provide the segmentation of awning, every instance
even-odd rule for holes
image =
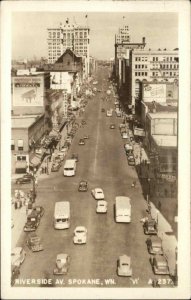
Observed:
[[[33,166],[38,166],[41,162],[41,156],[37,155],[34,155],[30,160],[30,165]]]

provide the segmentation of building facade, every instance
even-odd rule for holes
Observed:
[[[69,19],[67,19],[64,25],[60,23],[60,26],[52,28],[47,28],[48,36],[47,40],[48,46],[48,63],[52,64],[55,63],[65,50],[68,48],[75,52],[80,56],[84,56],[86,58],[87,68],[87,72],[89,75],[89,59],[90,53],[89,55],[90,35],[90,31],[89,27],[85,26],[80,26],[76,24],[70,24]]]

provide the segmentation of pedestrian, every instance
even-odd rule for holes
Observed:
[[[132,181],[134,182],[131,184],[131,187],[134,187],[135,189],[136,185],[136,181]]]
[[[45,165],[44,169],[46,175],[47,172],[47,167]]]

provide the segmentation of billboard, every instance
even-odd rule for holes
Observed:
[[[43,94],[44,88],[44,78],[41,76],[34,76],[36,77],[30,76],[20,76],[18,77],[14,77],[13,80],[13,106],[27,107],[36,106],[42,107],[44,102],[43,103],[44,92]]]
[[[146,83],[144,84],[143,85],[143,101],[146,102],[150,102],[155,101],[159,103],[165,103],[166,101],[166,84],[150,84]]]

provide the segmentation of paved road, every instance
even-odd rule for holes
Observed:
[[[106,117],[106,113],[101,112],[102,106],[106,109],[114,106],[113,102],[102,101],[103,93],[97,93],[93,100],[89,101],[83,117],[87,123],[83,128],[79,128],[67,156],[68,158],[74,152],[79,154],[79,159],[76,176],[71,178],[63,176],[62,169],[57,173],[52,173],[48,178],[39,182],[37,203],[46,209],[37,232],[42,238],[44,252],[32,253],[26,248],[27,256],[21,268],[20,279],[32,278],[36,279],[46,277],[65,280],[57,282],[56,286],[121,287],[135,287],[140,286],[149,287],[148,280],[154,277],[149,261],[149,255],[146,248],[146,236],[144,235],[140,219],[145,216],[146,205],[139,182],[134,190],[130,187],[133,180],[138,180],[134,167],[128,166],[118,126],[120,119],[115,116]],[[71,227],[66,230],[54,230],[53,225],[54,202],[63,200],[71,202]],[[132,200],[132,222],[128,224],[117,224],[114,220],[114,208],[115,196],[129,196]],[[71,255],[71,263],[68,275],[59,277],[52,275],[55,264],[56,255],[62,252]],[[116,273],[117,259],[122,254],[131,255],[133,274],[132,278],[118,277]],[[91,195],[91,189],[97,187],[103,188],[108,205],[108,211],[106,215],[96,214],[96,202]],[[73,230],[80,225],[85,225],[88,230],[87,245],[73,245]],[[78,192],[78,184],[81,179],[87,179],[89,186],[88,192]],[[79,140],[86,134],[91,135],[84,146],[78,145]],[[18,243],[20,245],[24,244],[27,234],[23,232]],[[104,73],[100,73],[98,82],[103,82]],[[113,130],[108,127],[113,123],[117,125]],[[81,279],[94,280],[92,283]],[[137,283],[132,282],[137,279]]]

